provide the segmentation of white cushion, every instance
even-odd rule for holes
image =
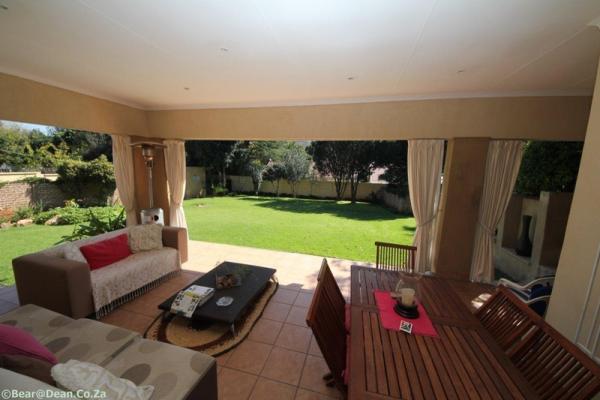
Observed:
[[[153,386],[147,385],[139,387],[129,380],[117,377],[105,369],[95,364],[71,360],[63,364],[58,364],[52,367],[51,374],[59,386],[71,391],[76,392],[80,390],[89,391],[93,393],[97,391],[103,392],[104,398],[119,400],[146,400],[150,398],[154,390]]]
[[[78,247],[74,244],[73,243],[69,243],[65,246],[64,247],[63,252],[64,258],[70,260],[80,262],[87,264],[88,263]]]
[[[163,226],[158,224],[148,224],[144,225],[139,225],[129,228],[129,245],[132,252],[137,253],[142,251],[157,250],[161,249],[163,247],[162,238],[162,230]]]

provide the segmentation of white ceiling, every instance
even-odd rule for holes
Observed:
[[[600,15],[600,0],[223,0],[0,0],[8,9],[0,9],[0,71],[148,109],[159,109],[329,103],[383,99],[548,94],[591,94],[600,50],[600,29],[587,25]]]

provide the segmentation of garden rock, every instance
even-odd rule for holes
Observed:
[[[19,227],[33,224],[33,220],[29,218],[30,219],[24,219],[17,221],[16,225],[19,226]]]
[[[9,228],[13,226],[13,224],[9,222],[5,222],[0,224],[0,229],[4,229]]]
[[[58,216],[60,215],[56,215],[52,217],[45,222],[44,225],[57,225],[60,217]]]

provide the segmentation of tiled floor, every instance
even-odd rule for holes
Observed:
[[[101,321],[143,333],[159,313],[157,306],[168,297],[220,262],[226,260],[276,268],[280,287],[267,306],[263,314],[247,338],[239,346],[217,358],[218,369],[219,398],[224,400],[245,399],[257,400],[262,399],[295,399],[310,400],[339,398],[339,392],[326,386],[321,377],[327,372],[327,368],[310,330],[305,323],[306,312],[311,300],[322,258],[313,256],[201,242],[189,241],[190,260],[185,264],[183,273],[144,295],[122,306],[107,316]],[[328,259],[330,264],[344,294],[348,296],[351,260]],[[14,286],[0,289],[0,315],[16,307],[18,302]]]
[[[194,241],[189,241],[189,260],[184,266],[184,272],[144,295],[124,305],[107,316],[102,321],[142,333],[159,313],[157,307],[159,303],[220,262],[226,260],[276,268],[280,286],[246,340],[236,348],[218,357],[218,373],[219,397],[224,400],[235,399],[299,399],[306,400],[339,398],[339,392],[326,386],[321,378],[327,371],[324,360],[304,319],[311,299],[322,257]],[[331,268],[345,296],[349,297],[350,268],[353,262],[346,260],[328,259]],[[0,288],[0,315],[17,306],[17,297],[14,287]],[[464,300],[467,304],[473,293],[459,287],[464,293]]]

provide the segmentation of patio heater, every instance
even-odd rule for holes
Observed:
[[[137,142],[131,144],[131,146],[141,148],[142,154],[146,168],[147,174],[148,202],[149,207],[140,211],[141,224],[159,224],[164,225],[164,214],[163,209],[154,207],[153,188],[153,170],[155,153],[156,149],[163,149],[165,146],[159,143],[149,142]]]

